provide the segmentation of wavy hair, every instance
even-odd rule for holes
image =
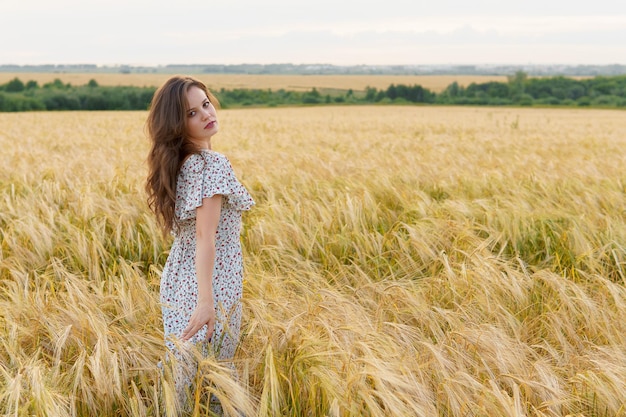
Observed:
[[[209,100],[215,107],[219,107],[218,101],[209,91],[205,84],[194,78],[187,76],[174,76],[168,80],[155,92],[150,105],[146,125],[147,134],[152,144],[147,158],[148,174],[145,188],[148,196],[147,201],[149,207],[155,213],[158,223],[164,234],[170,233],[178,223],[175,214],[176,190],[176,180],[183,161],[190,155],[201,151],[187,137],[187,100],[186,95],[191,87],[198,87],[206,93]]]

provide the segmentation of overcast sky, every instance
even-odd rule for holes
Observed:
[[[185,0],[179,1],[147,0],[0,0],[0,64],[77,64],[124,65],[279,63],[326,63],[340,65],[371,64],[626,64],[626,2],[617,0],[578,1],[574,0],[431,0],[427,1],[409,0],[220,0]]]

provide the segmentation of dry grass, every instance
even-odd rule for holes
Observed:
[[[244,336],[237,360],[241,378],[239,384],[213,359],[203,361],[195,411],[204,416],[207,394],[217,394],[231,415],[239,407],[258,416],[409,416],[626,416],[626,247],[624,154],[626,122],[622,111],[410,107],[406,106],[231,110],[221,111],[222,130],[214,147],[227,154],[259,205],[245,217],[244,243],[246,267]],[[168,372],[161,376],[156,365],[163,355],[157,289],[169,242],[160,237],[142,199],[146,142],[141,131],[144,112],[0,114],[0,226],[2,235],[0,259],[0,410],[7,415],[157,415],[176,411]]]
[[[420,85],[439,93],[456,80],[461,85],[466,86],[473,82],[506,81],[506,77],[502,76],[441,75],[435,76],[365,75],[258,75],[236,74],[195,74],[212,89],[234,89],[238,88],[307,91],[315,87],[319,89],[364,91],[367,86],[385,90],[390,84]],[[129,74],[113,73],[0,73],[0,85],[16,77],[25,82],[29,80],[35,80],[41,85],[52,81],[57,78],[73,85],[85,85],[93,78],[102,86],[157,86],[162,85],[172,74],[141,74],[133,73]]]

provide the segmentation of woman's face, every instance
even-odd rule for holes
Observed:
[[[215,109],[213,105],[209,100],[205,92],[197,86],[191,86],[186,94],[187,101],[186,118],[186,127],[188,138],[195,144],[201,147],[210,147],[210,138],[218,132],[218,123]]]

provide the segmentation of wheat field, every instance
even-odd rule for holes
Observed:
[[[244,218],[245,285],[243,337],[236,358],[237,376],[211,358],[201,361],[192,414],[211,415],[206,403],[209,393],[220,399],[226,416],[626,416],[626,156],[626,120],[624,111],[396,106],[224,110],[219,113],[221,129],[213,148],[228,155],[239,177],[258,203]],[[171,240],[160,235],[146,206],[143,185],[148,144],[142,129],[146,112],[0,113],[0,332],[0,413],[9,416],[143,416],[176,415],[171,378],[157,366],[164,356],[157,283]]]
[[[270,89],[274,91],[282,89],[293,91],[308,91],[314,88],[322,90],[346,90],[364,91],[366,87],[373,87],[383,91],[392,84],[398,84],[411,85],[418,84],[435,92],[441,92],[452,83],[456,81],[459,85],[466,86],[473,82],[478,83],[493,81],[506,82],[506,76],[458,75],[413,76],[409,75],[266,75],[241,74],[194,74],[212,89]],[[128,74],[116,73],[0,73],[0,85],[17,77],[24,82],[31,80],[36,81],[41,85],[59,79],[63,82],[77,86],[87,84],[91,79],[95,79],[102,86],[145,86],[150,87],[162,85],[172,75],[163,73],[132,73]]]

